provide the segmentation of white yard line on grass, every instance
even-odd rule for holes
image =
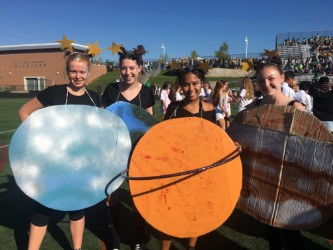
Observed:
[[[0,134],[7,133],[15,131],[16,130],[7,130],[9,131],[4,131],[0,132]]]

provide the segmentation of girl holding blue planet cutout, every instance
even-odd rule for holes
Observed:
[[[90,90],[86,89],[86,84],[88,79],[90,66],[91,63],[87,54],[81,53],[72,53],[67,57],[66,64],[66,69],[70,81],[68,84],[51,86],[41,92],[35,97],[22,106],[19,111],[19,116],[22,122],[33,112],[48,106],[74,104],[100,107],[100,99],[97,93]],[[28,249],[30,250],[39,249],[47,230],[47,226],[51,215],[54,210],[44,206],[36,202],[36,208],[30,225],[29,242]],[[68,211],[70,222],[70,230],[72,238],[73,249],[81,249],[84,229],[85,225],[85,219],[84,210]]]
[[[120,47],[122,52],[118,52],[119,57],[120,73],[121,74],[120,81],[115,83],[111,83],[107,85],[102,96],[101,105],[105,108],[119,101],[126,102],[137,106],[147,111],[151,115],[153,115],[153,107],[155,104],[153,89],[139,82],[139,77],[142,70],[143,61],[142,56],[146,51],[142,45],[138,45],[137,48],[132,51],[127,51],[124,47]],[[145,229],[146,222],[145,221],[135,208],[134,209],[133,222],[135,230],[135,249],[146,249],[145,243],[148,241]],[[105,204],[110,208],[111,218],[111,223],[118,220],[119,215],[116,204],[119,199],[119,191],[117,190],[108,197]],[[112,231],[113,237],[113,248],[116,249],[120,247],[120,243],[116,234],[117,229]]]

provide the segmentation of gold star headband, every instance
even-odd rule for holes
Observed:
[[[74,40],[70,40],[64,35],[62,40],[58,40],[57,42],[61,44],[61,49],[65,51],[66,54],[72,53],[74,52],[74,48],[72,47],[72,43],[74,43]],[[91,45],[92,44],[88,44],[86,45],[90,48],[89,49],[87,53],[89,55],[90,55],[98,57],[99,53],[103,51],[103,50],[98,47],[98,43],[96,40],[95,43]]]

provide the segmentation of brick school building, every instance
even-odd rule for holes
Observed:
[[[66,71],[66,66],[64,54],[59,43],[47,43],[45,44],[33,44],[4,46],[0,46],[0,92],[33,92],[42,90],[49,86],[60,84],[68,83],[69,81]],[[106,66],[92,64],[88,84],[95,79],[107,72]],[[83,52],[89,49],[87,46],[73,43],[72,46],[76,52]]]

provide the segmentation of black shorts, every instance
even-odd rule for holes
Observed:
[[[40,227],[47,226],[52,213],[53,213],[54,209],[48,208],[36,202],[35,212],[34,213],[31,222],[34,225]],[[84,215],[84,210],[76,210],[74,211],[69,211],[65,212],[68,213],[71,221],[75,221],[79,220],[83,218],[85,214]]]

